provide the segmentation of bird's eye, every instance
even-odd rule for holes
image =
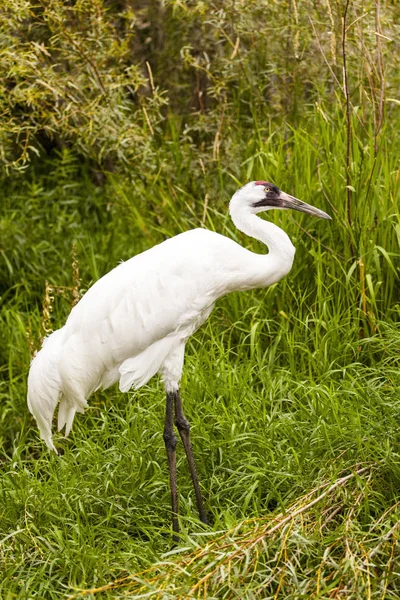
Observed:
[[[265,187],[264,190],[267,194],[268,193],[270,192],[270,187]]]

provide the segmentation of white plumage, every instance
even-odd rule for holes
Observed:
[[[269,248],[269,254],[255,255],[227,237],[204,229],[194,229],[173,237],[119,265],[93,285],[73,309],[65,325],[47,338],[31,365],[28,382],[28,405],[38,424],[41,435],[48,447],[55,451],[51,433],[53,415],[59,398],[58,428],[68,435],[76,412],[83,412],[87,404],[87,399],[96,389],[108,387],[118,381],[121,392],[139,388],[158,372],[162,375],[167,394],[178,390],[182,370],[185,342],[209,316],[217,299],[230,292],[268,286],[279,280],[291,269],[295,251],[286,233],[273,224],[257,217],[257,213],[272,208],[291,208],[329,219],[326,214],[282,192],[275,186],[266,182],[250,182],[233,195],[230,205],[231,216],[238,229],[264,242]]]

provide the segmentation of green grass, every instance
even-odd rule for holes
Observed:
[[[0,410],[1,455],[0,520],[0,598],[61,598],[85,589],[102,588],[97,594],[104,599],[148,594],[163,597],[256,598],[398,598],[400,577],[398,532],[400,471],[399,448],[400,386],[398,311],[398,265],[400,225],[397,138],[385,137],[375,158],[370,139],[362,148],[354,141],[352,227],[347,223],[344,171],[345,143],[339,109],[332,107],[328,124],[319,111],[312,111],[288,137],[285,124],[271,136],[267,127],[253,132],[231,132],[231,154],[207,166],[207,177],[194,178],[182,156],[197,160],[196,147],[179,143],[179,120],[159,150],[161,175],[145,174],[135,185],[114,174],[98,185],[69,151],[49,162],[40,175],[17,179],[2,207],[1,325]],[[54,435],[60,456],[47,453],[26,407],[26,381],[30,357],[26,329],[35,340],[39,339],[45,279],[57,286],[72,286],[71,246],[76,241],[83,291],[116,263],[180,231],[201,225],[205,194],[209,195],[206,226],[231,236],[252,250],[263,251],[259,244],[235,231],[227,216],[227,203],[238,182],[264,177],[273,180],[289,192],[332,213],[331,224],[298,214],[278,213],[268,215],[287,230],[298,250],[293,269],[287,278],[270,289],[232,295],[221,300],[209,320],[187,345],[182,395],[189,420],[201,484],[212,523],[208,528],[197,520],[194,496],[181,444],[178,463],[181,524],[184,536],[182,547],[171,552],[170,507],[167,465],[163,441],[164,393],[157,379],[136,393],[122,394],[115,388],[94,394],[85,415],[78,415],[69,439]],[[54,297],[52,327],[61,327],[70,309],[69,294]],[[336,481],[338,486],[309,508],[310,500]],[[107,587],[107,583],[144,571],[143,575]],[[337,482],[349,473],[355,475],[341,486]],[[276,522],[280,525],[274,533],[267,533]]]
[[[383,541],[383,551],[391,555],[394,538],[384,538],[398,518],[400,472],[398,419],[400,374],[392,356],[400,337],[393,327],[382,324],[381,335],[362,341],[362,353],[370,358],[369,366],[356,359],[350,362],[336,358],[327,369],[325,359],[312,351],[312,342],[304,338],[304,325],[280,328],[280,336],[270,343],[269,321],[252,318],[258,307],[252,303],[242,319],[231,324],[225,323],[227,306],[221,306],[205,328],[189,343],[182,392],[190,421],[200,478],[213,525],[206,529],[196,519],[195,501],[182,450],[179,445],[179,485],[182,528],[187,536],[184,546],[193,549],[204,546],[211,537],[199,538],[200,532],[224,532],[246,519],[257,517],[267,519],[287,509],[297,500],[318,485],[354,471],[354,465],[372,467],[365,477],[306,515],[306,523],[297,524],[280,539],[275,539],[264,558],[258,560],[255,579],[246,581],[243,563],[239,567],[242,594],[261,587],[274,559],[284,538],[290,563],[300,551],[302,565],[287,571],[281,597],[298,597],[302,585],[311,585],[310,571],[320,566],[326,549],[348,537],[353,545],[362,542],[366,554]],[[151,566],[165,551],[171,550],[168,477],[162,435],[164,404],[163,391],[155,382],[135,394],[122,395],[115,389],[93,397],[86,415],[78,417],[69,440],[55,435],[62,456],[51,455],[43,448],[25,407],[23,394],[25,373],[14,373],[2,399],[2,429],[4,433],[1,497],[2,567],[2,598],[56,597],[80,588],[92,588]],[[371,559],[373,597],[380,597],[387,574],[386,598],[398,598],[398,566],[393,562],[382,574]],[[174,578],[169,597],[194,585],[195,578]],[[339,548],[329,560],[341,560],[341,568],[351,568],[351,555],[345,562]],[[329,348],[340,344],[340,329],[331,329]],[[318,526],[335,507],[340,509],[321,532]],[[229,590],[215,584],[215,597],[230,597]],[[356,357],[359,342],[356,336],[352,350]],[[361,564],[365,557],[358,548],[357,559]],[[365,576],[361,574],[359,584],[366,585]],[[178,553],[173,563],[186,557]],[[372,528],[379,519],[381,523],[373,533]],[[104,594],[114,598],[115,589]],[[343,533],[350,521],[350,532]]]

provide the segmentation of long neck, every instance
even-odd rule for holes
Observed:
[[[278,280],[290,271],[294,259],[295,249],[288,235],[280,228],[271,222],[260,218],[255,214],[251,213],[248,209],[239,207],[231,202],[230,211],[231,217],[236,227],[245,234],[262,242],[269,248],[269,254],[261,256],[262,262],[260,268],[268,268],[276,270]]]

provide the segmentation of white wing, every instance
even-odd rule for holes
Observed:
[[[79,405],[84,407],[86,398],[98,387],[111,385],[122,376],[121,389],[125,390],[132,386],[139,387],[158,371],[165,357],[196,330],[208,316],[216,299],[228,291],[227,278],[232,277],[232,255],[239,249],[242,257],[245,250],[230,240],[215,233],[200,229],[190,231],[168,240],[121,264],[94,284],[72,311],[65,326],[65,342],[59,364],[64,393],[69,397],[80,398]],[[143,352],[147,354],[140,359],[135,359]]]

